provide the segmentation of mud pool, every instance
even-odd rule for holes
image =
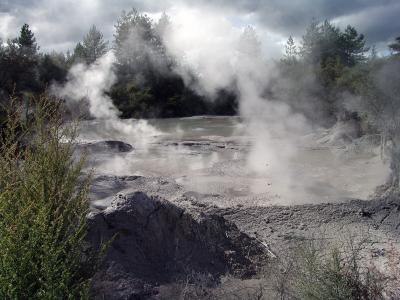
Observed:
[[[107,140],[117,140],[132,144],[133,152],[117,152],[99,151],[89,156],[90,167],[94,167],[96,175],[137,175],[152,178],[165,178],[183,187],[185,191],[202,194],[202,200],[223,207],[228,207],[232,205],[257,206],[336,202],[342,202],[351,199],[367,199],[377,186],[383,183],[388,173],[388,168],[379,157],[377,149],[372,147],[370,151],[350,151],[351,146],[342,143],[332,144],[325,143],[323,137],[329,134],[327,131],[317,130],[301,137],[296,143],[294,154],[285,162],[270,162],[267,156],[258,155],[257,162],[263,166],[259,172],[249,165],[255,137],[248,133],[247,126],[238,117],[193,117],[195,118],[156,119],[147,121],[125,120],[123,122],[135,128],[134,134],[109,125],[106,120],[82,121],[79,138],[82,143]],[[283,166],[282,169],[268,168],[270,163]],[[273,141],[279,146],[281,140],[276,136]]]

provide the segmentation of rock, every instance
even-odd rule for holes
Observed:
[[[99,270],[94,277],[92,283],[92,294],[95,299],[139,299],[148,298],[156,292],[156,285],[171,283],[184,278],[193,272],[211,275],[216,280],[227,272],[242,278],[255,274],[258,264],[266,260],[267,254],[265,250],[256,239],[252,238],[240,231],[236,226],[217,215],[204,213],[200,208],[190,206],[184,207],[179,207],[166,200],[156,196],[149,196],[141,191],[120,197],[115,197],[110,207],[101,212],[91,213],[88,218],[89,230],[88,238],[93,247],[98,248],[102,242],[112,240]]]
[[[385,256],[386,252],[387,251],[383,248],[375,248],[371,250],[371,256],[376,258],[377,257],[381,257]]]
[[[364,209],[365,208],[360,208],[358,212],[358,213],[360,216],[369,218],[373,215],[372,214],[371,212]]]
[[[134,149],[133,146],[127,143],[120,141],[112,140],[108,140],[110,141],[105,141],[91,142],[77,145],[77,150],[80,151],[87,151],[91,153],[105,152],[110,153],[130,152]]]

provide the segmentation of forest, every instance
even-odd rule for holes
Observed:
[[[173,21],[165,12],[157,22],[133,9],[128,12],[123,12],[115,25],[115,32],[113,41],[106,41],[94,24],[72,51],[42,53],[34,35],[28,24],[23,25],[18,37],[1,42],[0,53],[0,95],[2,103],[7,102],[10,95],[25,97],[34,94],[39,94],[50,88],[52,84],[66,82],[69,68],[78,63],[90,65],[109,50],[114,50],[117,60],[115,66],[117,79],[108,94],[120,112],[122,118],[150,118],[181,117],[197,115],[234,115],[238,113],[237,89],[234,82],[228,87],[222,88],[212,97],[197,93],[194,88],[198,75],[193,70],[189,80],[184,80],[176,70],[181,58],[174,57],[166,51],[163,36]],[[271,80],[265,82],[264,90],[269,99],[287,102],[294,110],[303,113],[314,122],[331,124],[341,118],[369,119],[370,123],[376,121],[371,110],[373,105],[389,100],[396,94],[394,90],[398,87],[395,77],[398,73],[400,52],[400,37],[390,44],[385,55],[377,53],[374,46],[366,48],[367,38],[350,25],[343,30],[328,21],[320,22],[312,20],[298,44],[290,36],[283,50],[283,58],[272,61],[277,71]],[[260,41],[256,31],[251,25],[243,29],[240,50],[248,55],[262,55]],[[351,96],[364,98],[355,110],[346,101]],[[380,81],[384,81],[386,86],[380,87]],[[387,76],[388,80],[381,78]]]

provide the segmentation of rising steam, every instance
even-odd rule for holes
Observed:
[[[116,76],[114,72],[114,65],[116,60],[113,51],[110,51],[90,65],[82,64],[76,64],[70,70],[68,76],[68,82],[64,85],[54,85],[52,88],[53,93],[62,98],[70,102],[79,102],[83,99],[87,102],[91,116],[97,119],[106,119],[104,131],[119,132],[128,142],[139,142],[143,145],[147,143],[149,137],[155,136],[159,134],[158,130],[143,120],[134,123],[130,122],[125,122],[119,119],[119,112],[112,102],[112,99],[105,93],[109,91],[116,80]]]
[[[63,86],[55,86],[53,90],[59,96],[65,99],[76,101],[84,99],[88,101],[90,114],[94,117],[100,119],[118,119],[118,111],[113,104],[111,99],[104,93],[109,90],[116,81],[116,77],[113,71],[113,65],[115,61],[115,57],[112,51],[110,51],[91,65],[87,66],[86,64],[76,64],[69,71],[67,83]]]
[[[224,15],[215,11],[189,8],[173,8],[171,13],[175,22],[167,32],[164,38],[168,50],[174,57],[184,57],[185,59],[178,67],[176,71],[184,78],[189,78],[192,73],[198,74],[198,80],[195,88],[198,92],[209,96],[215,94],[218,89],[231,87],[234,82],[239,93],[239,104],[240,114],[246,122],[247,134],[252,137],[252,145],[247,158],[247,164],[249,169],[260,175],[268,175],[272,180],[272,184],[283,193],[287,194],[294,178],[288,163],[296,152],[296,138],[310,131],[310,126],[302,115],[293,113],[288,105],[282,102],[271,101],[266,97],[264,88],[267,84],[274,67],[264,61],[260,53],[255,49],[257,45],[246,44],[246,50],[241,43],[242,35],[242,30],[232,25]]]
[[[287,203],[304,200],[310,194],[305,190],[316,185],[315,178],[308,182],[306,176],[293,169],[292,161],[297,155],[301,138],[310,132],[312,126],[302,114],[294,113],[287,103],[269,98],[266,89],[270,80],[276,80],[277,71],[274,64],[263,59],[257,38],[243,42],[243,29],[233,25],[224,13],[204,8],[182,7],[175,6],[167,12],[174,21],[164,32],[162,38],[168,54],[178,62],[174,71],[182,76],[186,84],[199,94],[211,98],[216,97],[220,89],[229,89],[234,87],[239,99],[239,112],[244,122],[247,134],[251,139],[250,149],[246,153],[246,171],[250,171],[252,178],[263,180],[254,180],[253,192],[260,190],[259,183],[271,185],[273,190],[284,197]],[[106,120],[104,131],[122,134],[127,141],[148,143],[148,137],[160,134],[157,130],[144,121],[134,123],[118,119],[119,113],[107,93],[117,79],[114,73],[115,57],[111,51],[90,66],[79,64],[70,69],[67,83],[62,86],[56,86],[52,89],[56,94],[70,101],[75,102],[85,99],[89,106],[89,112],[94,118]],[[127,53],[142,43],[141,51],[150,58],[149,62],[162,73],[165,67],[160,61],[151,47],[136,34],[131,34],[124,48]],[[129,162],[119,158],[112,161],[112,168],[121,172],[126,169],[129,174]],[[166,165],[158,166],[167,168],[174,163],[175,147],[168,154]],[[191,166],[185,165],[184,167],[191,171]],[[193,81],[193,73],[198,79]],[[215,159],[211,159],[209,163],[214,163]],[[283,80],[282,85],[288,82]]]
[[[230,88],[234,83],[238,91],[240,114],[245,121],[248,135],[252,138],[252,145],[247,158],[247,167],[256,174],[270,177],[274,185],[284,194],[289,190],[293,176],[288,163],[295,153],[295,140],[298,135],[306,132],[309,126],[302,116],[293,114],[287,104],[271,101],[264,96],[264,88],[270,76],[272,65],[263,61],[261,53],[252,49],[252,45],[241,43],[242,29],[232,25],[230,21],[217,11],[212,11],[199,8],[174,7],[168,13],[173,16],[174,23],[167,29],[162,37],[168,53],[179,61],[175,71],[182,76],[188,85],[193,83],[190,79],[193,74],[197,75],[196,85],[191,87],[199,93],[212,98],[219,89]],[[140,126],[129,124],[118,119],[118,112],[106,92],[110,90],[116,79],[113,68],[116,58],[112,50],[90,66],[82,64],[75,65],[69,73],[68,82],[63,86],[54,87],[54,91],[60,96],[71,101],[88,100],[90,115],[100,119],[107,119],[107,130],[123,132],[127,137],[157,135],[157,130],[146,123],[141,123]],[[133,46],[144,42],[136,35],[132,35],[126,43],[127,51]],[[154,54],[150,47],[141,47],[151,59]],[[149,61],[157,62],[157,57]],[[155,63],[155,67],[160,67]]]

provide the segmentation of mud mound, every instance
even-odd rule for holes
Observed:
[[[102,141],[85,143],[77,145],[77,150],[80,151],[86,151],[90,153],[111,153],[130,152],[133,150],[133,146],[127,143],[120,141],[112,140],[108,140],[106,141]]]
[[[102,210],[110,206],[116,194],[129,194],[137,191],[141,191],[149,195],[162,195],[162,197],[168,200],[174,199],[180,197],[182,193],[180,186],[167,178],[159,177],[128,176],[100,175],[94,177],[92,183],[89,196],[90,196],[92,209],[97,209]]]
[[[242,278],[248,277],[256,273],[259,263],[266,260],[266,252],[264,246],[254,239],[239,231],[237,227],[220,216],[211,214],[205,214],[198,208],[188,205],[180,207],[156,196],[152,197],[140,192],[136,192],[125,196],[120,196],[115,199],[109,208],[99,213],[92,213],[89,217],[89,239],[94,247],[98,247],[101,242],[109,240],[115,237],[107,251],[99,272],[94,276],[92,288],[93,295],[99,299],[139,299],[148,298],[156,293],[155,285],[169,283],[181,279],[194,272],[209,274],[217,282],[219,277],[227,272]]]

